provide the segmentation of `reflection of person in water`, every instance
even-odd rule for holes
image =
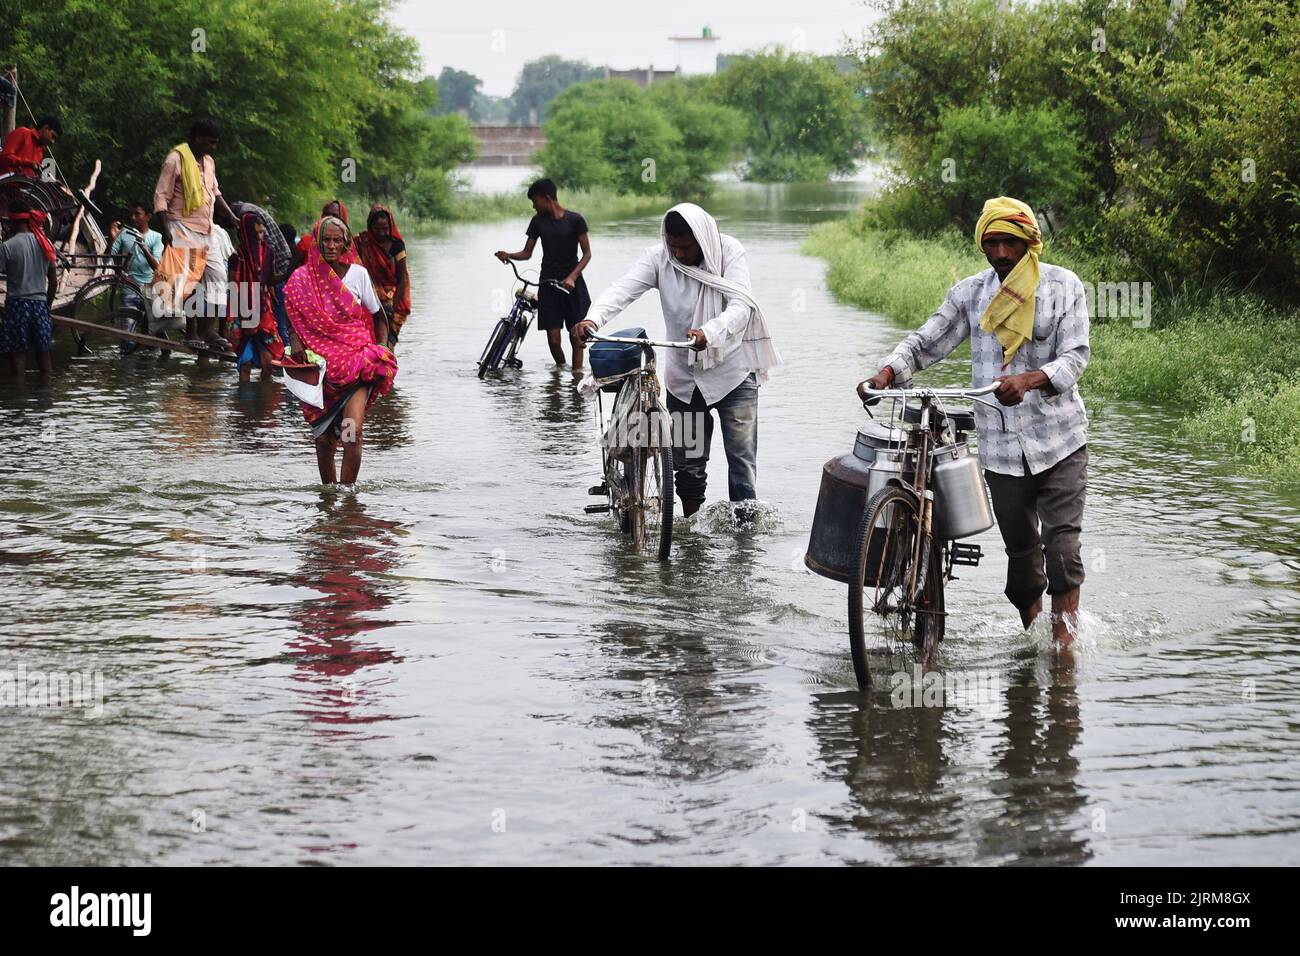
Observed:
[[[392,651],[357,639],[392,624],[370,616],[393,603],[395,587],[386,577],[396,562],[392,530],[398,525],[369,516],[360,502],[350,496],[332,503],[321,501],[321,518],[302,536],[305,545],[301,570],[291,579],[295,584],[318,591],[320,596],[298,603],[292,612],[301,632],[291,643],[291,653],[300,663],[294,678],[310,685],[305,691],[311,699],[311,717],[320,722],[352,724],[391,719],[386,715],[360,713],[373,703],[373,693],[353,681],[353,675],[366,666],[401,661]]]
[[[1053,660],[1046,685],[1040,682],[1036,655],[1011,674],[1007,685],[1006,744],[996,765],[1002,776],[998,792],[1003,798],[1003,812],[982,827],[989,852],[1030,862],[1060,865],[1084,862],[1093,856],[1087,840],[1079,835],[1087,823],[1079,814],[1087,802],[1077,783],[1078,761],[1073,752],[1082,734],[1072,655],[1064,654]]]
[[[954,749],[956,733],[945,721],[943,707],[891,707],[865,703],[858,691],[818,694],[811,724],[830,775],[843,778],[858,809],[842,821],[895,854],[898,862],[935,865],[955,862],[942,848],[961,827],[961,817],[965,811],[957,797],[945,798],[943,772],[946,768],[945,748]]]
[[[240,382],[237,387],[237,403],[227,419],[230,427],[230,436],[238,448],[255,451],[263,449],[280,440],[277,432],[281,424],[280,410],[284,388],[268,376],[257,382]]]
[[[1039,686],[1035,658],[1002,680],[1007,681],[1003,735],[996,745],[998,756],[992,765],[957,766],[953,754],[979,749],[972,737],[996,734],[999,728],[977,711],[970,715],[945,707],[865,704],[857,691],[817,695],[812,727],[830,775],[843,778],[859,811],[842,821],[893,852],[901,863],[943,864],[1000,861],[1070,864],[1086,861],[1092,852],[1078,834],[1085,822],[1078,814],[1086,802],[1076,783],[1077,759],[1072,755],[1081,733],[1077,699],[1069,663],[1055,663],[1048,687]]]

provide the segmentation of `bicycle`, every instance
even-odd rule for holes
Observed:
[[[182,317],[155,317],[151,313],[149,292],[126,271],[130,256],[82,256],[72,257],[83,263],[83,268],[94,268],[98,276],[79,288],[72,302],[72,317],[80,322],[102,327],[105,333],[99,334],[84,326],[73,326],[71,331],[79,353],[90,354],[93,345],[101,345],[111,341],[118,344],[123,355],[136,351],[141,345],[113,333],[121,331],[182,343]]]
[[[944,400],[963,399],[989,405],[1002,414],[1000,407],[984,398],[996,389],[996,383],[976,389],[900,388],[879,390],[865,389],[864,409],[885,398],[895,400],[878,459],[887,479],[868,501],[853,545],[848,598],[848,624],[854,668],[860,687],[867,688],[872,684],[868,658],[866,612],[883,619],[890,648],[912,654],[922,670],[933,667],[946,627],[945,584],[954,579],[953,570],[956,565],[977,566],[982,555],[978,545],[957,541],[993,526],[993,518],[978,461],[970,456],[965,435],[975,430],[974,410],[947,411]]]
[[[638,335],[590,335],[590,343],[612,343],[638,347],[634,359],[630,354],[624,359],[637,365],[617,374],[598,379],[596,421],[601,436],[602,484],[588,488],[588,495],[607,497],[607,503],[585,506],[586,513],[612,513],[637,552],[654,551],[660,561],[670,559],[674,502],[672,439],[672,422],[663,401],[656,369],[655,348],[694,348],[693,342],[651,341],[637,328]],[[603,396],[610,391],[616,393],[607,418],[604,413]],[[594,374],[597,359],[594,346],[589,353]]]
[[[478,378],[483,379],[489,370],[497,370],[502,364],[517,369],[522,368],[523,364],[516,356],[538,307],[537,293],[530,294],[527,287],[532,286],[539,291],[542,285],[556,288],[566,294],[570,291],[556,280],[546,280],[540,283],[526,279],[520,275],[512,260],[508,262],[521,286],[515,294],[514,303],[508,315],[498,320],[478,363]]]

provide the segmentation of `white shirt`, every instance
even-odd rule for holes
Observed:
[[[362,266],[358,264],[351,264],[346,272],[341,278],[342,283],[352,293],[354,300],[358,301],[369,313],[373,314],[381,310],[381,306],[368,271]]]
[[[648,290],[658,288],[668,340],[684,341],[688,330],[693,328],[695,306],[702,287],[701,283],[678,272],[670,262],[671,254],[662,242],[647,248],[628,272],[600,294],[589,310],[588,318],[601,328]],[[726,342],[716,364],[705,371],[695,359],[697,354],[688,349],[670,349],[664,364],[665,385],[670,393],[684,402],[690,402],[697,387],[707,405],[714,405],[744,381],[750,372],[741,359],[741,342],[752,311],[747,303],[736,299],[727,301],[723,312],[706,322],[702,328],[711,346]],[[722,233],[722,276],[748,290],[750,279],[744,246],[733,237]]]
[[[896,387],[909,387],[913,372],[924,369],[950,354],[966,337],[971,339],[973,388],[991,383],[995,376],[1042,370],[1049,378],[1050,388],[1028,392],[1018,406],[1000,406],[1005,419],[986,405],[975,403],[979,452],[984,467],[994,473],[1021,476],[1027,461],[1031,475],[1042,472],[1086,444],[1088,419],[1076,384],[1090,360],[1089,319],[1084,286],[1072,271],[1042,262],[1036,291],[1033,339],[1021,345],[1007,369],[1003,370],[1003,349],[995,334],[980,329],[981,318],[1001,283],[991,268],[952,285],[942,305],[920,329],[908,335],[881,365],[893,368]]]

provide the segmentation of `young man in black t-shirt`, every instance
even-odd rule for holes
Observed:
[[[555,183],[549,179],[541,179],[531,185],[527,193],[536,212],[527,228],[527,242],[522,251],[514,252],[499,251],[494,254],[501,261],[530,259],[539,237],[542,243],[543,255],[540,273],[541,281],[555,279],[570,291],[566,294],[552,286],[542,285],[539,290],[538,328],[546,331],[549,348],[557,365],[564,366],[565,358],[561,342],[561,330],[567,328],[573,349],[572,367],[576,371],[583,367],[584,345],[572,336],[572,329],[585,318],[591,301],[582,272],[591,260],[587,223],[580,213],[564,209],[558,201]]]

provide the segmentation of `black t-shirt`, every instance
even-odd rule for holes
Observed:
[[[578,264],[579,237],[588,232],[587,222],[580,213],[567,209],[561,218],[557,219],[549,215],[534,215],[527,228],[527,236],[540,238],[543,254],[540,275],[542,279],[564,279]]]

